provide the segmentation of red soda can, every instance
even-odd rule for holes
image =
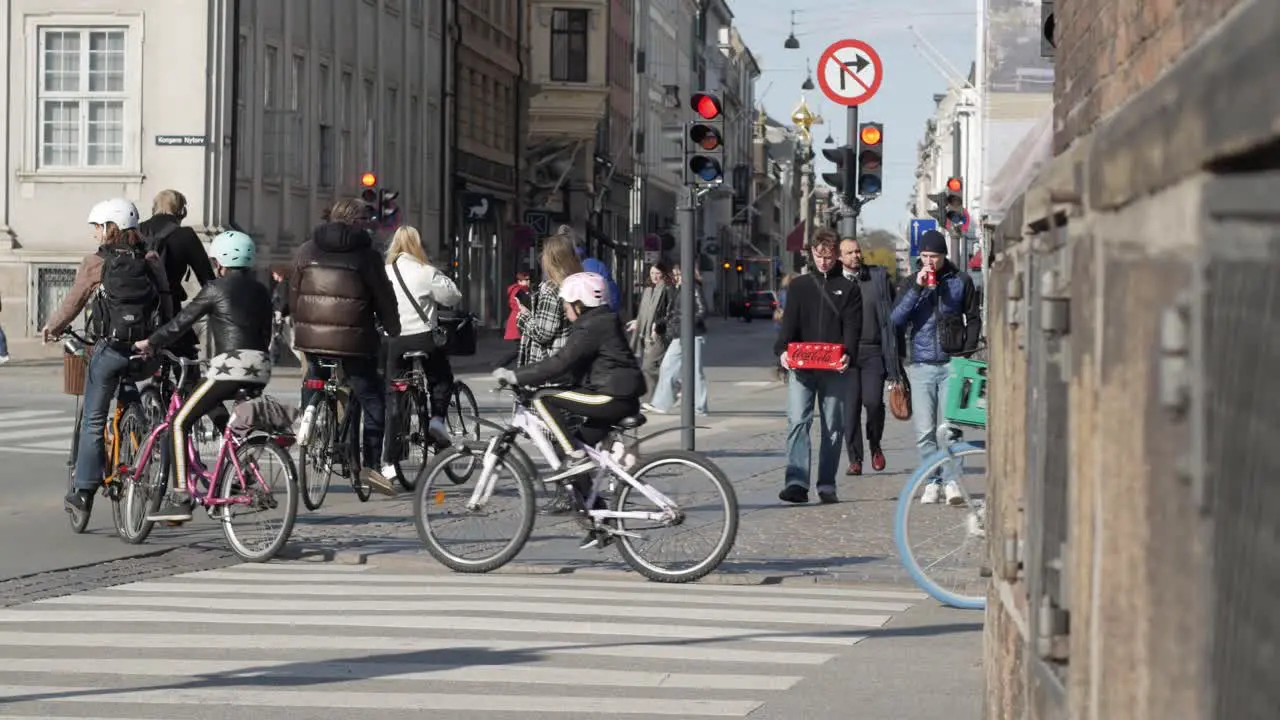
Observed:
[[[925,283],[927,287],[936,287],[937,283],[936,272],[931,269],[926,271],[925,278]]]

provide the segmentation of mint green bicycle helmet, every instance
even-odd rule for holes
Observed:
[[[253,238],[242,232],[232,230],[222,232],[213,239],[210,249],[210,254],[221,266],[229,268],[242,268],[251,267],[255,259],[256,247]]]

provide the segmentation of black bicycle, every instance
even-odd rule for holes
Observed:
[[[348,478],[358,499],[362,502],[370,500],[372,489],[360,478],[362,414],[361,406],[346,382],[340,359],[318,359],[318,367],[328,370],[328,379],[313,378],[303,379],[304,388],[316,391],[304,410],[302,425],[297,438],[302,454],[299,470],[304,505],[311,511],[319,509],[327,495],[332,476],[336,474]]]
[[[413,491],[416,486],[417,475],[435,453],[461,441],[480,441],[480,426],[478,405],[473,392],[464,382],[457,380],[452,385],[445,421],[451,440],[447,443],[433,439],[428,431],[431,418],[431,399],[430,383],[423,364],[428,353],[420,351],[409,351],[402,356],[412,364],[402,377],[390,383],[391,392],[386,402],[396,402],[401,425],[397,435],[399,439],[399,452],[394,464],[397,471],[397,480],[406,490]],[[455,484],[465,483],[476,467],[478,459],[459,468],[448,468],[447,475]]]

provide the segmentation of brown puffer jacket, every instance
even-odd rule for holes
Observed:
[[[377,354],[381,341],[375,322],[380,322],[388,336],[398,336],[401,329],[394,291],[384,270],[382,258],[372,247],[372,240],[367,232],[343,224],[331,223],[316,227],[312,239],[299,249],[289,287],[289,306],[294,328],[296,350],[315,355],[350,357],[369,357]]]

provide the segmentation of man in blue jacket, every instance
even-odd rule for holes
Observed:
[[[941,232],[932,230],[923,234],[920,243],[921,268],[912,282],[907,283],[891,314],[894,326],[907,328],[909,356],[906,370],[911,392],[912,418],[921,456],[926,457],[938,450],[938,429],[944,420],[941,407],[944,400],[950,373],[949,363],[952,355],[966,355],[976,350],[981,334],[981,312],[972,279],[947,259],[947,241]],[[924,490],[921,502],[927,504],[938,503],[942,494],[950,505],[964,504],[963,496],[953,478],[944,484],[939,477]]]

